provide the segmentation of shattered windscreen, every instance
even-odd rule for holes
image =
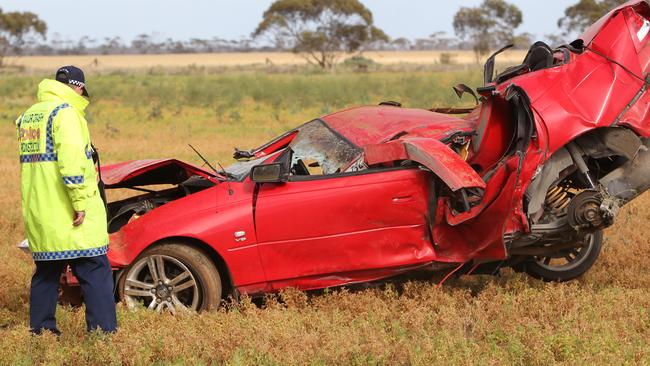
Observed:
[[[236,181],[241,181],[249,174],[251,170],[254,166],[259,165],[263,163],[271,157],[277,154],[270,154],[272,155],[265,156],[258,158],[246,161],[240,161],[233,164],[229,166],[224,169],[228,174],[231,177]]]
[[[340,173],[356,160],[361,153],[360,149],[334,132],[323,122],[319,120],[315,120],[306,124],[300,128],[299,133],[289,146],[292,152],[291,163],[291,171],[292,175],[327,175]]]

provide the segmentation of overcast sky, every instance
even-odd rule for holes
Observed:
[[[162,40],[169,37],[180,40],[218,37],[228,39],[236,39],[249,36],[273,0],[72,0],[0,0],[0,8],[6,11],[32,11],[48,23],[49,34],[58,33],[65,38],[79,39],[85,35],[102,41],[104,37],[119,36],[128,42],[141,33],[157,33]],[[452,19],[455,12],[462,6],[476,6],[482,0],[361,0],[373,12],[376,25],[382,29],[391,37],[423,38],[437,31],[445,31],[453,35]],[[509,0],[523,11],[524,21],[517,32],[529,32],[540,38],[549,33],[558,33],[557,21],[563,14],[565,8],[577,2],[577,0]]]

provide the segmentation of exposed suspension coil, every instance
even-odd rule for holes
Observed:
[[[556,214],[560,214],[565,213],[565,211],[570,202],[571,198],[567,190],[562,187],[556,186],[549,189],[547,193],[545,202],[547,207],[552,213]]]

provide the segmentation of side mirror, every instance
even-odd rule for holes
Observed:
[[[258,165],[253,167],[251,171],[251,181],[258,183],[275,183],[287,181],[285,172],[284,174],[283,164],[279,163],[270,163],[272,164]]]

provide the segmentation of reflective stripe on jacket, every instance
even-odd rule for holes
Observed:
[[[26,233],[34,260],[55,260],[97,256],[107,253],[108,239],[105,207],[98,191],[96,171],[92,159],[91,142],[84,111],[89,102],[66,85],[57,81],[47,79],[38,84],[38,102],[16,120],[21,166],[21,187],[23,214]],[[86,211],[85,219],[80,226],[73,226],[74,211]]]

